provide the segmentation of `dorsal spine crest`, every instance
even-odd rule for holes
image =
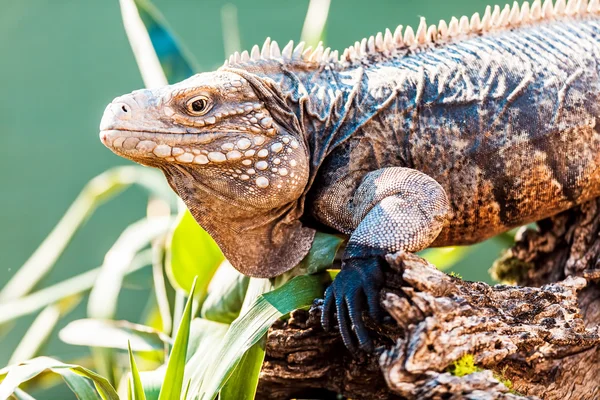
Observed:
[[[320,41],[316,48],[309,47],[305,49],[305,42],[300,42],[295,48],[292,40],[281,50],[276,42],[267,37],[261,49],[258,45],[253,46],[251,51],[235,52],[225,62],[224,66],[244,64],[264,60],[279,59],[283,61],[294,61],[317,65],[324,64],[337,64],[346,65],[355,63],[370,55],[387,54],[397,50],[424,48],[434,44],[447,43],[476,34],[482,34],[521,27],[531,23],[537,23],[564,18],[584,17],[600,12],[600,0],[557,0],[553,5],[553,0],[534,0],[531,4],[525,0],[521,5],[516,1],[511,5],[486,7],[482,17],[476,12],[470,18],[464,15],[460,18],[452,17],[449,23],[441,19],[437,25],[428,25],[422,17],[416,31],[410,26],[399,25],[393,33],[388,29],[357,42],[344,50],[340,57],[338,51],[332,51],[329,47],[325,48]]]

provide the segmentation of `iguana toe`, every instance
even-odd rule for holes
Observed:
[[[352,352],[356,352],[358,348],[367,351],[372,351],[373,343],[363,320],[363,315],[366,311],[373,319],[381,320],[383,312],[379,304],[379,290],[383,283],[383,276],[378,259],[347,260],[341,270],[325,293],[321,323],[326,331],[330,331],[335,311],[337,315],[338,327],[345,346]]]

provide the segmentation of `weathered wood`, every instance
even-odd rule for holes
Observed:
[[[519,398],[566,399],[600,399],[600,293],[598,260],[600,253],[600,201],[593,201],[538,224],[539,229],[520,232],[516,244],[494,265],[493,272],[499,278],[528,286],[490,285],[477,282],[468,282],[444,274],[419,257],[404,252],[387,256],[391,266],[382,295],[382,304],[393,318],[381,325],[369,324],[376,332],[377,352],[353,357],[346,351],[337,333],[323,333],[319,324],[321,302],[316,302],[310,311],[296,311],[288,321],[276,324],[269,332],[266,361],[261,376],[258,397],[275,399],[297,397],[327,398],[328,394],[339,393],[352,398],[375,399],[515,399]],[[481,371],[462,377],[453,376],[448,371],[454,362],[467,354],[471,354]],[[499,376],[512,382],[512,392],[498,380]]]

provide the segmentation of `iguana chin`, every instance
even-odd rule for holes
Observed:
[[[328,330],[335,310],[345,346],[369,349],[372,344],[361,317],[363,310],[380,317],[378,290],[383,282],[383,255],[400,250],[414,252],[430,246],[472,244],[517,226],[545,218],[600,195],[600,137],[597,119],[600,114],[600,13],[598,0],[545,1],[530,4],[486,8],[485,13],[428,26],[423,19],[415,33],[410,27],[370,37],[345,50],[341,57],[320,45],[314,50],[290,43],[282,50],[271,40],[249,52],[236,53],[216,72],[198,74],[177,84],[117,97],[107,108],[101,123],[101,141],[118,155],[162,170],[173,189],[180,195],[200,225],[211,234],[233,265],[243,273],[255,277],[273,277],[295,266],[309,251],[315,230],[325,228],[350,235],[340,272],[326,292],[322,322]]]

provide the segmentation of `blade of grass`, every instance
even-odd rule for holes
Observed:
[[[154,241],[152,245],[153,258],[152,267],[154,288],[156,300],[162,323],[162,331],[168,334],[172,331],[172,319],[164,275],[165,243],[166,238],[162,237]]]
[[[134,351],[163,351],[166,345],[170,345],[172,341],[168,336],[161,332],[146,326],[132,323],[127,321],[122,321],[87,319],[81,319],[71,322],[59,332],[59,338],[64,342],[73,345],[96,347],[102,347],[126,350],[131,347]]]
[[[196,63],[191,54],[180,41],[169,27],[167,21],[157,8],[152,4],[150,0],[134,0],[141,18],[145,26],[156,53],[169,83],[173,83],[178,82],[191,76],[197,70]]]
[[[12,354],[8,363],[9,365],[16,364],[35,357],[43,344],[48,340],[60,318],[67,314],[81,302],[81,295],[73,295],[65,298],[56,303],[45,308],[36,318],[30,326]]]
[[[221,7],[221,17],[222,33],[224,44],[225,57],[228,57],[235,52],[241,50],[241,44],[237,11],[237,7],[232,4],[226,4]]]
[[[184,379],[186,359],[191,325],[193,301],[197,278],[194,278],[189,296],[185,306],[181,321],[177,330],[177,335],[170,353],[164,381],[159,394],[159,400],[181,399],[182,386]]]
[[[264,348],[266,333],[247,351],[243,355],[232,375],[227,381],[230,384],[225,384],[220,394],[220,399],[254,399],[254,395],[256,391],[260,371],[265,355]],[[261,279],[251,278],[242,307],[241,312],[244,315],[255,303],[259,296],[273,289],[273,285],[271,281],[267,279]]]
[[[13,395],[16,399],[17,400],[35,400],[35,398],[30,395],[22,390],[17,388],[13,394]]]
[[[189,293],[191,283],[197,275],[195,298],[202,302],[205,298],[209,284],[219,266],[224,261],[224,256],[218,246],[205,230],[200,227],[189,211],[185,209],[179,216],[170,237],[167,248],[166,268],[167,274],[172,285]]]
[[[163,17],[149,1],[143,0],[120,0],[121,11],[123,19],[123,23],[133,52],[145,85],[148,88],[164,86],[169,82],[174,83],[193,75],[195,69],[188,52],[184,50],[168,27]]]
[[[7,398],[17,389],[19,385],[35,377],[43,372],[48,370],[61,375],[65,380],[69,379],[68,386],[75,385],[73,381],[84,382],[87,384],[86,378],[91,380],[103,400],[119,400],[118,396],[115,390],[105,378],[89,370],[78,365],[68,364],[46,357],[38,357],[19,365],[7,367],[0,371],[0,399]],[[96,400],[98,396],[90,397],[79,397],[80,400]]]
[[[232,323],[226,335],[218,352],[208,368],[212,373],[203,380],[199,395],[201,399],[214,399],[232,373],[246,351],[260,340],[274,321],[298,308],[307,307],[318,297],[323,296],[324,286],[324,278],[327,274],[320,275],[308,275],[295,277],[281,287],[271,292],[260,295],[248,310]]]
[[[141,74],[145,87],[150,88],[165,86],[168,82],[159,60],[153,47],[152,42],[138,11],[134,0],[120,0],[120,4],[124,27]]]
[[[301,40],[306,42],[307,46],[311,46],[316,47],[319,41],[323,40],[323,36],[330,6],[330,0],[310,0],[309,6],[306,15],[301,35]]]
[[[184,400],[187,398],[189,391],[191,382],[189,379],[187,382],[183,396],[182,395],[181,399]]]
[[[199,391],[202,380],[207,368],[211,366],[210,360],[214,359],[215,355],[219,350],[223,339],[230,325],[199,318],[195,318],[192,322],[188,352],[189,358],[186,364],[186,372],[183,380],[190,383],[187,399],[194,399],[193,394]]]
[[[130,344],[128,342],[128,351],[130,364],[131,376],[131,391],[133,400],[146,400],[146,398],[142,385],[139,372],[132,352]]]
[[[265,356],[266,335],[263,335],[262,339],[255,344],[245,353],[229,379],[219,394],[219,400],[251,400],[255,399],[260,373]]]
[[[173,221],[171,217],[155,217],[151,218],[145,218],[132,224],[126,228],[106,254],[103,265],[89,296],[88,305],[88,316],[97,319],[112,319],[115,314],[119,295],[122,285],[123,278],[136,254],[159,236],[164,235]],[[91,348],[98,371],[108,378],[110,382],[116,382],[114,374],[114,355],[111,348]]]
[[[49,272],[72,238],[74,234],[82,224],[94,211],[99,205],[113,197],[132,184],[136,183],[154,192],[161,197],[173,198],[174,196],[168,190],[160,173],[146,168],[132,166],[112,168],[90,180],[55,227],[42,243],[0,292],[0,302],[4,302],[21,297],[30,292],[37,283]]]
[[[67,385],[71,390],[76,395],[78,399],[94,399],[99,400],[103,397],[99,395],[94,386],[91,382],[86,379],[82,379],[81,375],[80,375],[73,371],[67,369],[63,369],[60,373],[63,379]]]
[[[43,289],[24,297],[1,304],[0,305],[0,325],[4,324],[15,319],[35,312],[64,298],[83,293],[91,289],[95,283],[97,278],[100,273],[101,267],[96,268]],[[139,252],[134,258],[126,274],[130,274],[137,271],[151,263],[151,250]]]
[[[203,303],[201,313],[202,317],[214,321],[230,324],[238,317],[248,288],[250,278],[242,274],[233,268],[229,262],[225,261],[221,265],[209,285],[207,298]]]
[[[106,254],[102,267],[90,295],[88,306],[88,315],[93,318],[112,318],[116,310],[118,296],[124,275],[129,268],[136,254],[158,237],[166,232],[173,221],[171,217],[156,217],[152,218],[145,218],[134,223],[127,227]]]

